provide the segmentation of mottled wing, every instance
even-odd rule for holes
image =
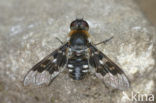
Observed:
[[[49,84],[60,72],[64,70],[64,68],[63,68],[67,61],[66,52],[67,48],[67,44],[64,44],[46,57],[29,70],[24,79],[24,85],[35,84],[35,85],[39,85],[44,84],[49,85]]]
[[[95,47],[92,45],[90,45],[90,56],[89,61],[90,65],[96,69],[96,76],[101,79],[102,79],[105,84],[109,87],[110,86],[117,89],[124,90],[130,87],[130,85],[128,79],[122,70],[113,62],[105,55]]]

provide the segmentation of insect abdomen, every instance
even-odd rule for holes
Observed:
[[[84,75],[89,72],[88,71],[89,66],[88,68],[88,63],[87,59],[81,56],[75,56],[77,57],[70,58],[68,61],[67,68],[68,66],[69,71],[70,75],[69,73],[70,77],[71,77],[76,80],[80,80],[83,79]]]

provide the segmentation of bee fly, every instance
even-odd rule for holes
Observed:
[[[106,86],[110,86],[114,88],[123,90],[129,88],[129,82],[126,76],[119,66],[118,66],[113,62],[105,55],[95,47],[96,45],[91,42],[89,32],[88,34],[89,27],[88,23],[85,20],[81,19],[75,19],[70,25],[70,27],[71,31],[69,32],[67,42],[63,43],[60,47],[47,56],[33,67],[29,71],[26,75],[24,79],[24,85],[34,84],[38,85],[45,84],[49,85],[53,79],[66,69],[68,69],[69,73],[69,76],[75,80],[80,80],[84,78],[88,73],[92,73],[94,74],[106,84]]]

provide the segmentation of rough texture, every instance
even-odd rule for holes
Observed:
[[[0,20],[0,103],[7,103],[47,103],[133,103],[127,98],[130,98],[132,92],[146,94],[156,93],[156,68],[155,62],[156,56],[156,31],[151,27],[146,19],[142,14],[135,3],[131,0],[97,0],[95,1],[85,0],[27,0],[23,1],[19,0],[0,0],[0,13],[1,11]],[[111,37],[113,34],[114,39],[106,45],[101,45],[97,47],[102,51],[123,68],[123,69],[131,81],[131,88],[126,91],[122,91],[116,90],[112,92],[104,86],[102,82],[93,76],[90,76],[81,81],[74,81],[65,73],[63,73],[56,78],[50,86],[46,87],[24,87],[22,82],[26,73],[32,66],[59,46],[62,45],[54,37],[58,37],[62,40],[66,40],[66,36],[69,31],[69,23],[77,17],[82,17],[90,23],[90,33],[95,43]]]

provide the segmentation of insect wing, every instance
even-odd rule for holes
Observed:
[[[63,45],[47,56],[38,63],[33,67],[29,70],[24,79],[24,85],[35,84],[35,85],[39,85],[44,84],[49,85],[54,78],[62,71],[65,69],[63,68],[66,63],[67,59],[66,54],[67,47],[67,43]]]
[[[129,81],[125,74],[124,73],[121,68],[119,68],[116,64],[100,51],[95,47],[92,44],[90,47],[90,56],[89,61],[90,65],[96,69],[96,76],[102,80],[103,80],[104,84],[109,87],[110,86],[117,89],[124,90],[130,87]]]

